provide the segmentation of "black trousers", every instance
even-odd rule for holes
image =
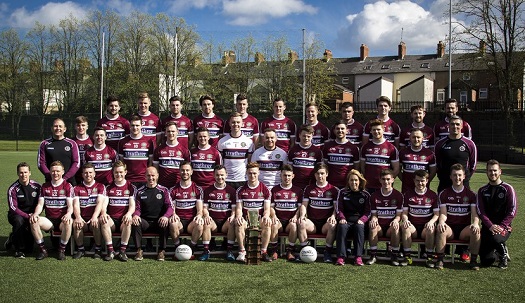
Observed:
[[[336,238],[337,242],[337,253],[338,257],[346,257],[347,245],[347,237],[350,231],[353,237],[353,255],[360,258],[363,254],[365,234],[365,225],[349,222],[345,224],[337,224],[337,234]]]
[[[507,251],[506,242],[510,236],[511,232],[506,231],[504,234],[499,234],[493,235],[491,231],[487,228],[481,228],[481,242],[479,254],[480,258],[481,264],[485,266],[489,266],[493,264],[495,260],[494,250],[501,256],[506,255]]]
[[[8,221],[12,226],[12,237],[13,245],[16,251],[20,251],[23,247],[26,253],[28,253],[32,251],[34,239],[31,232],[30,227],[29,220],[17,214],[9,212],[8,215]]]
[[[134,240],[135,245],[137,249],[141,247],[143,233],[159,233],[159,249],[164,251],[167,239],[168,231],[167,227],[165,228],[161,228],[158,223],[158,219],[156,220],[147,220],[141,217],[141,222],[140,226],[132,225],[131,234]]]

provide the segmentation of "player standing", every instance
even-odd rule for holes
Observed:
[[[312,138],[315,130],[309,125],[303,125],[300,130],[300,142],[292,147],[288,153],[288,159],[292,167],[293,165],[295,178],[293,179],[294,185],[299,187],[304,188],[315,180],[313,171],[316,164],[322,162],[323,156],[322,151],[317,147],[312,144]]]
[[[348,141],[357,146],[361,147],[363,131],[364,131],[363,125],[357,121],[353,118],[354,112],[353,104],[349,102],[345,102],[341,104],[340,110],[341,114],[341,120],[345,121],[347,132],[346,137]],[[331,135],[331,139],[335,139],[334,127],[332,128]]]
[[[97,123],[96,127],[101,127],[105,129],[107,134],[107,145],[116,150],[118,149],[118,143],[121,138],[123,138],[130,133],[130,124],[128,120],[123,117],[119,115],[120,107],[120,102],[118,97],[114,96],[108,96],[105,101],[106,103],[106,116],[100,119]]]
[[[94,145],[87,150],[85,154],[85,159],[86,163],[90,163],[94,166],[95,172],[95,181],[102,184],[107,185],[111,184],[113,181],[112,165],[116,162],[118,154],[113,148],[106,144],[106,130],[103,128],[99,126],[95,127],[93,137]]]
[[[247,113],[248,105],[248,99],[246,94],[238,94],[236,98],[235,108],[236,106],[236,112],[240,114],[242,118],[241,132],[248,138],[252,139],[254,146],[258,146],[259,136],[259,123],[257,119],[253,116]],[[231,127],[229,123],[225,123],[224,129],[224,133],[226,134],[231,132]]]
[[[142,92],[138,94],[137,102],[138,110],[138,114],[141,118],[142,126],[141,131],[144,136],[152,141],[155,148],[157,141],[157,137],[160,137],[161,129],[160,120],[158,116],[150,111],[151,101],[147,92]]]
[[[367,181],[367,191],[372,194],[375,191],[382,187],[378,177],[383,169],[392,169],[393,179],[399,174],[399,158],[398,151],[395,146],[386,140],[383,135],[384,131],[383,120],[375,119],[366,124],[369,125],[372,136],[372,140],[363,145],[361,151],[360,170]]]
[[[314,130],[312,140],[312,144],[322,150],[324,145],[330,138],[330,132],[324,124],[318,120],[318,105],[314,103],[307,103],[305,112],[306,120],[306,125],[310,125]],[[296,140],[298,141],[300,134],[300,128],[296,134]]]
[[[392,102],[387,96],[381,96],[376,99],[377,111],[378,113],[377,118],[383,122],[384,130],[384,136],[387,141],[392,144],[397,148],[399,148],[400,128],[398,124],[389,117],[389,113],[392,107]],[[364,128],[363,139],[363,146],[369,141],[369,137],[372,136],[373,138],[372,128],[371,121],[367,123]]]
[[[213,184],[215,180],[214,177],[214,167],[217,165],[222,165],[223,160],[220,152],[209,144],[209,132],[207,128],[197,128],[195,132],[195,137],[198,143],[197,147],[193,148],[190,152],[191,161],[194,171],[192,175],[192,181],[202,188],[205,189]]]
[[[178,131],[177,139],[180,145],[189,150],[194,141],[194,133],[193,124],[191,120],[186,116],[181,113],[183,107],[181,98],[178,96],[174,96],[169,99],[169,103],[170,115],[165,118],[161,121],[161,129],[165,130],[168,122],[173,122],[176,124]],[[162,143],[160,141],[159,145]]]
[[[264,130],[268,128],[276,129],[277,141],[276,145],[288,153],[294,144],[296,139],[295,135],[296,131],[296,125],[294,121],[284,115],[286,109],[286,105],[283,99],[277,97],[273,102],[273,115],[265,120],[261,124],[261,129]]]
[[[199,98],[199,104],[201,108],[202,113],[193,119],[193,125],[194,129],[201,128],[199,127],[207,128],[209,132],[209,144],[216,149],[219,139],[223,134],[224,125],[224,121],[220,117],[215,114],[213,110],[215,101],[210,95],[205,95]]]
[[[433,129],[435,137],[435,142],[447,137],[449,134],[449,130],[450,118],[457,115],[459,107],[456,99],[446,99],[445,102],[445,112],[446,114],[444,119],[439,121],[435,124]],[[471,127],[466,121],[462,120],[462,126],[461,131],[462,135],[468,138],[468,139],[472,139],[472,132]]]
[[[190,161],[190,155],[188,149],[178,141],[178,130],[175,122],[171,121],[166,123],[164,133],[165,141],[155,148],[153,155],[153,165],[157,168],[159,175],[157,182],[167,188],[170,188],[177,184],[180,180],[180,164],[184,161]]]
[[[415,188],[414,179],[414,172],[418,170],[426,170],[429,174],[427,184],[428,186],[436,174],[436,167],[435,156],[432,150],[423,146],[424,134],[419,128],[412,128],[410,135],[411,144],[401,149],[399,155],[399,159],[402,170],[401,176],[402,184],[402,188],[401,192],[404,193],[409,190]]]
[[[77,144],[79,151],[79,157],[80,161],[79,166],[82,167],[85,163],[85,152],[89,147],[93,146],[93,142],[87,133],[88,127],[88,119],[84,116],[78,116],[75,120],[75,126],[76,134],[74,138],[72,138]],[[83,179],[82,175],[82,171],[80,168],[75,175],[75,180],[77,184],[81,183]]]
[[[260,173],[259,180],[265,184],[268,188],[270,190],[281,182],[280,176],[282,166],[288,162],[287,157],[287,153],[276,145],[277,139],[276,131],[273,129],[264,129],[264,136],[262,140],[263,145],[254,151],[252,155],[252,159],[259,164]]]
[[[345,187],[347,174],[351,169],[360,167],[360,158],[359,149],[356,145],[351,143],[347,138],[347,126],[346,122],[341,120],[334,125],[333,130],[336,138],[332,141],[326,142],[323,149],[324,162],[328,165],[329,171],[333,172],[328,175],[328,182],[333,185],[339,188]]]
[[[428,148],[433,149],[435,141],[433,129],[425,124],[423,120],[426,114],[424,107],[420,105],[413,105],[410,110],[412,119],[411,125],[406,127],[402,128],[400,138],[400,147],[411,146],[410,136],[413,129],[420,129],[423,135],[422,146]]]

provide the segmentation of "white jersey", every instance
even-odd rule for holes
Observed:
[[[225,181],[232,182],[237,182],[246,181],[246,168],[248,156],[253,153],[254,147],[252,139],[241,134],[239,137],[233,137],[229,134],[227,134],[219,140],[217,148],[222,155],[224,165],[228,175]]]
[[[287,154],[283,149],[277,147],[273,150],[267,150],[264,146],[259,148],[253,153],[252,158],[252,162],[257,162],[259,165],[259,180],[263,183],[270,189],[277,185],[281,183],[281,178],[280,173],[283,165],[288,163]]]

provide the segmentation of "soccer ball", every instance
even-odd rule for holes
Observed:
[[[316,261],[317,257],[317,252],[313,247],[309,246],[305,246],[305,247],[301,249],[300,254],[300,260],[306,263],[312,263]]]
[[[175,253],[176,258],[180,261],[185,261],[190,260],[190,259],[192,255],[192,250],[188,245],[182,244],[177,247]]]

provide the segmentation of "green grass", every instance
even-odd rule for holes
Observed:
[[[0,140],[0,151],[37,151],[39,147],[40,143],[41,142],[35,141],[18,141],[4,140]]]
[[[134,302],[183,301],[194,302],[392,302],[494,302],[498,301],[521,302],[525,296],[525,290],[521,284],[523,279],[525,247],[525,224],[522,213],[518,213],[513,225],[515,230],[508,243],[512,259],[509,268],[504,271],[497,268],[484,268],[478,272],[469,271],[465,264],[457,263],[453,266],[447,263],[444,271],[430,270],[419,264],[403,268],[380,263],[373,266],[357,267],[350,265],[342,267],[322,263],[306,264],[289,263],[281,260],[256,266],[227,263],[214,257],[208,262],[191,261],[187,262],[158,262],[147,256],[143,262],[105,262],[88,258],[73,261],[69,256],[66,262],[60,262],[52,257],[36,262],[32,256],[22,260],[14,259],[11,252],[0,251],[0,265],[2,276],[0,286],[0,302],[41,302],[60,301],[93,302],[125,301]],[[34,180],[43,180],[36,166],[36,152],[28,152],[0,152],[0,161],[4,168],[0,178],[0,190],[4,196],[8,186],[16,179],[16,164],[22,160],[31,163]],[[524,196],[525,169],[521,166],[503,166],[505,180],[515,186],[519,199]],[[0,243],[4,242],[11,228],[6,219],[7,203],[3,203],[3,214],[0,218]],[[487,181],[482,171],[474,175],[471,184],[476,189]],[[485,164],[480,164],[479,168],[483,169]]]

